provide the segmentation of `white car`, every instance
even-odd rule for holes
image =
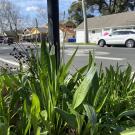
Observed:
[[[109,48],[111,45],[127,45],[125,46],[131,48],[135,46],[135,30],[118,30],[116,31],[115,31],[108,35],[100,37],[97,44],[101,47],[104,47],[106,44]]]

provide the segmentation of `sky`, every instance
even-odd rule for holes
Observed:
[[[34,17],[39,9],[42,9],[40,8],[44,9],[45,13],[47,10],[47,0],[9,0],[20,8],[22,14],[25,15],[33,16]],[[67,13],[68,9],[73,1],[76,1],[74,0],[59,0],[60,9],[60,13],[63,13],[65,11],[67,15]]]
[[[25,23],[27,19],[27,24],[29,25],[33,24],[32,20],[33,20],[33,22],[36,17],[39,21],[40,25],[46,23],[47,23],[47,19],[45,19],[40,16],[39,15],[39,10],[43,10],[41,11],[45,13],[43,14],[46,14],[47,17],[47,0],[10,0],[12,3],[16,5],[19,9],[18,12],[19,10],[22,17],[26,19],[25,21]],[[63,19],[64,15],[64,11],[67,18],[68,15],[68,10],[69,8],[72,3],[73,2],[78,0],[59,0],[60,17],[60,19],[64,20]],[[98,16],[98,13],[94,13],[97,14]]]
[[[38,11],[42,9],[42,10],[47,16],[47,0],[9,0],[18,7],[21,15],[27,19],[29,20],[33,20],[38,17],[38,19],[41,21],[38,23],[42,24],[45,22],[42,22],[46,20],[45,19],[43,19],[40,15],[39,17]],[[68,9],[73,1],[77,1],[75,0],[59,0],[59,3],[60,15],[62,19],[64,15],[64,10],[66,14],[67,17],[68,15]],[[47,18],[46,21],[45,23],[47,22]]]

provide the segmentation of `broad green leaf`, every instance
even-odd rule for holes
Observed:
[[[60,81],[61,83],[63,79],[64,81],[64,79],[67,74],[67,72],[68,72],[70,67],[72,63],[76,53],[78,49],[79,48],[77,48],[71,57],[66,64],[66,66],[65,64],[60,74]]]
[[[110,90],[108,91],[103,88],[100,86],[99,90],[97,92],[95,97],[93,106],[95,107],[97,113],[99,113],[101,110],[106,101],[109,94]]]
[[[32,101],[31,110],[31,114],[32,112],[34,116],[35,115],[38,119],[39,116],[40,110],[40,102],[38,96],[34,93],[32,93]]]
[[[91,85],[93,79],[96,72],[96,67],[93,65],[95,64],[93,64],[90,69],[86,75],[84,79],[81,83],[80,85],[75,92],[75,93],[73,97],[72,107],[75,109],[83,102],[87,95],[89,91],[89,89]]]
[[[41,61],[41,66],[43,69],[46,68],[49,74],[50,79],[51,78],[51,74],[52,70],[51,65],[51,61],[50,57],[47,46],[45,41],[43,40],[41,44],[41,58],[39,59],[41,59],[40,63]]]
[[[64,120],[73,128],[76,129],[77,127],[77,123],[76,116],[67,112],[56,107],[55,106],[55,111],[59,113]]]
[[[77,85],[79,84],[77,83],[80,78],[81,80],[84,76],[84,74],[88,68],[88,65],[85,66],[76,71],[76,73],[72,75],[68,83],[67,87],[71,90]]]
[[[76,117],[77,125],[78,125],[77,130],[79,135],[81,134],[83,125],[85,121],[85,119],[84,115],[79,114],[78,112],[74,112],[74,113]]]
[[[88,95],[88,103],[93,106],[94,102],[94,100],[99,89],[99,80],[97,72],[96,72],[91,83],[90,89]]]
[[[92,55],[91,50],[89,53],[89,61],[88,68],[89,70],[92,65],[93,62],[94,64],[94,59],[93,61],[94,57]],[[93,51],[93,53],[94,53],[94,52]]]
[[[120,133],[120,135],[135,135],[135,127],[131,128],[130,128]]]
[[[94,126],[96,124],[97,120],[97,118],[95,110],[93,107],[87,104],[84,104],[84,108],[87,116],[88,116],[88,119],[90,123],[90,125]]]
[[[38,127],[35,135],[40,135],[40,131],[41,129],[42,128]]]
[[[79,48],[77,48],[71,57],[68,61],[65,66],[65,72],[67,72],[67,71],[71,65],[71,63],[72,63],[78,49]]]

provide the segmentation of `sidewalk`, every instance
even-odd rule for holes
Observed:
[[[79,48],[83,47],[81,48],[86,47],[97,47],[97,45],[94,45],[90,44],[92,45],[88,44],[90,45],[86,44],[81,43],[83,44],[76,44],[72,43],[74,44],[69,43],[68,45],[68,43],[64,43],[64,47],[67,47],[72,48],[72,47],[74,48],[79,47]],[[60,46],[61,46],[62,48],[63,44],[62,42]]]

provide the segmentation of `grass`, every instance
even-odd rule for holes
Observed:
[[[66,42],[63,44],[68,45],[85,45],[83,46],[88,45],[96,45],[96,43],[78,43],[72,42],[74,43],[68,42]],[[36,42],[38,43],[34,42],[32,42],[36,45],[39,45],[40,47],[41,43],[42,42]],[[63,43],[61,43],[61,47],[62,45]],[[48,43],[47,42],[47,44],[48,44]]]
[[[66,42],[65,45],[96,45],[96,43],[70,43]]]

